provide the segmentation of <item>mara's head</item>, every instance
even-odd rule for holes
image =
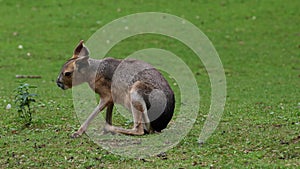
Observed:
[[[87,47],[83,45],[83,40],[80,41],[80,42],[74,50],[74,52],[72,58],[67,61],[62,67],[59,75],[56,82],[59,87],[65,90],[66,89],[71,88],[71,87],[82,83],[86,81],[86,73],[88,69],[89,65],[88,58],[89,60],[89,51]]]

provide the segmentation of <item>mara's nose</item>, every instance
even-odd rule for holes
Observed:
[[[58,87],[61,87],[59,88],[64,89],[64,84],[58,80],[56,82]]]

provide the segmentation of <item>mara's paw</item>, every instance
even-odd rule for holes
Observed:
[[[72,138],[78,138],[82,135],[80,133],[76,132],[72,134],[71,137]]]
[[[102,135],[103,134],[116,134],[113,130],[113,126],[108,124],[107,123],[103,129]]]

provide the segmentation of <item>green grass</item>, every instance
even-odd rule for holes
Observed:
[[[0,103],[0,168],[160,168],[299,168],[300,164],[300,97],[299,85],[300,79],[300,47],[299,36],[300,15],[299,10],[300,2],[291,0],[284,1],[278,0],[252,1],[235,0],[209,1],[203,0],[179,1],[144,1],[140,0],[128,1],[47,1],[10,1],[0,0]],[[79,126],[74,110],[71,91],[62,91],[56,86],[55,81],[61,66],[72,54],[73,49],[80,39],[88,39],[97,29],[115,19],[130,14],[149,11],[166,12],[186,19],[193,23],[205,33],[217,49],[225,69],[227,81],[227,101],[222,119],[217,129],[205,144],[199,147],[197,140],[210,105],[210,84],[206,70],[190,49],[175,40],[155,35],[139,35],[123,41],[110,51],[109,55],[122,59],[136,50],[151,47],[167,49],[180,56],[188,64],[195,75],[201,96],[200,112],[192,130],[176,147],[167,151],[164,157],[151,157],[141,160],[115,155],[101,148],[86,136],[74,140],[69,137]],[[33,91],[39,95],[35,108],[36,112],[33,116],[33,125],[24,129],[17,118],[17,110],[13,108],[9,110],[4,109],[9,102],[13,107],[14,90],[19,84],[19,80],[14,77],[18,74],[32,75],[41,75],[42,79],[27,79],[26,82],[39,87]],[[121,118],[114,117],[115,123],[124,124]],[[18,49],[18,45],[23,45],[23,49]]]

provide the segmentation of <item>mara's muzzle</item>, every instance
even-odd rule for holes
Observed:
[[[63,83],[59,81],[59,78],[56,82],[58,87],[59,87],[64,90],[65,90],[65,87]]]

